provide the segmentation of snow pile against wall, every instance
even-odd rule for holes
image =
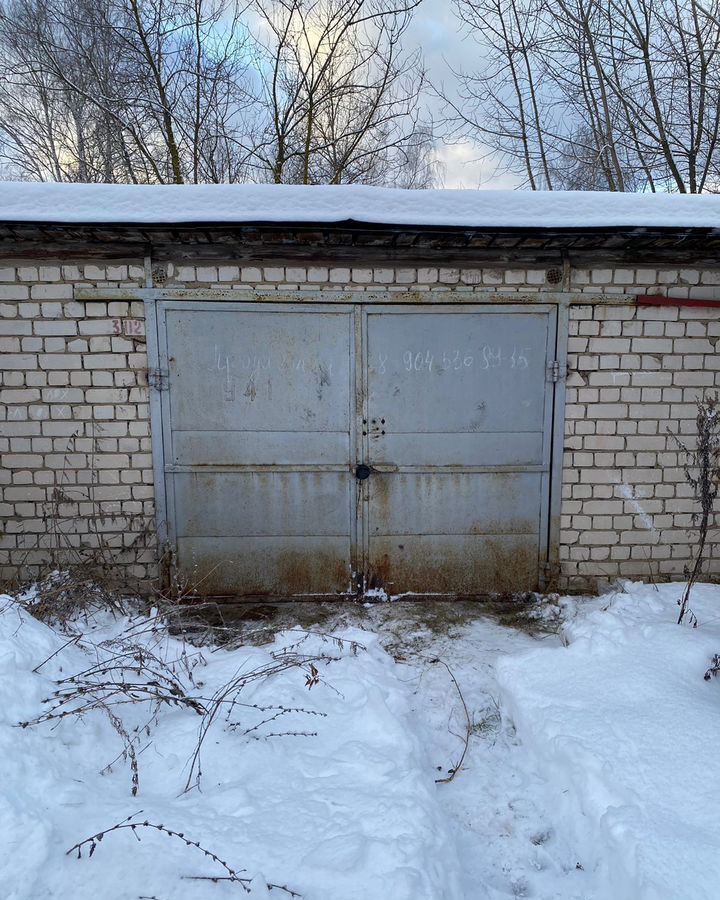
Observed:
[[[447,190],[405,190],[353,185],[319,186],[274,185],[131,185],[0,183],[0,222],[128,223],[257,222],[336,222],[350,220],[367,223],[424,226],[582,228],[612,226],[720,228],[720,196],[709,195],[633,194],[598,192],[558,192]]]
[[[140,790],[131,797],[129,767],[117,756],[123,744],[100,711],[21,729],[16,724],[43,713],[56,678],[86,669],[95,660],[61,635],[20,611],[6,596],[0,599],[0,751],[5,765],[0,792],[0,840],[4,849],[0,870],[3,897],[9,900],[169,897],[184,900],[246,896],[238,884],[190,880],[186,876],[226,874],[196,850],[157,832],[139,831],[140,843],[127,831],[107,835],[91,858],[65,855],[71,845],[141,810],[142,818],[186,834],[253,879],[252,897],[291,896],[281,890],[266,891],[265,882],[284,884],[310,900],[363,900],[386,897],[396,900],[455,900],[459,895],[456,852],[435,798],[434,772],[410,720],[410,687],[400,681],[393,662],[370,633],[354,631],[345,635],[363,642],[367,649],[356,653],[311,637],[302,650],[328,653],[341,659],[321,668],[320,681],[308,690],[300,669],[289,669],[272,679],[261,679],[242,699],[249,704],[301,707],[320,714],[281,718],[248,734],[226,728],[224,711],[203,747],[201,789],[182,793],[201,718],[188,708],[165,708],[139,745]],[[194,669],[198,695],[208,696],[236,675],[270,663],[272,653],[300,637],[289,632],[267,647],[203,652],[205,662]],[[85,637],[97,643],[128,626],[127,619],[86,629]],[[146,640],[155,652],[180,657],[182,644],[156,635]],[[235,706],[231,719],[250,720],[259,710]],[[114,707],[132,727],[135,707]],[[269,737],[294,728],[318,735]],[[137,619],[138,635],[147,627]],[[100,771],[115,759],[111,772]]]
[[[710,900],[716,896],[720,867],[717,849],[720,843],[720,682],[702,680],[712,655],[720,651],[720,588],[708,585],[696,587],[690,604],[700,620],[698,629],[675,625],[680,586],[627,585],[625,593],[603,598],[591,605],[579,605],[576,619],[564,627],[569,647],[537,650],[498,662],[498,677],[503,692],[502,703],[512,717],[522,741],[535,753],[538,769],[548,775],[552,797],[586,842],[588,856],[603,857],[609,896],[622,900]]]

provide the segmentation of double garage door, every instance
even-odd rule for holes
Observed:
[[[391,594],[470,594],[536,588],[547,553],[553,394],[551,373],[555,350],[555,310],[548,306],[389,306],[180,302],[163,300],[157,307],[159,366],[166,374],[161,399],[163,477],[168,538],[175,551],[179,568],[203,594],[296,596],[352,594],[376,588]]]

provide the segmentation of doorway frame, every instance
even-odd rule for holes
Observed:
[[[160,351],[164,334],[164,310],[169,303],[182,307],[202,309],[217,304],[247,304],[256,308],[266,304],[308,307],[353,306],[354,328],[363,328],[363,307],[407,307],[407,312],[447,306],[447,313],[512,306],[543,309],[555,314],[555,369],[558,377],[554,380],[550,403],[550,468],[541,503],[547,509],[545,535],[541,534],[538,579],[538,588],[543,591],[553,587],[560,570],[560,536],[565,416],[565,393],[570,305],[580,299],[578,295],[565,292],[501,293],[437,291],[380,292],[304,290],[295,292],[266,292],[250,289],[214,290],[210,289],[180,290],[145,288],[122,292],[144,302],[146,326],[149,396],[158,552],[159,557],[175,552],[170,502],[166,488],[166,452],[164,426],[168,414],[163,398],[168,359]],[[354,365],[360,364],[359,372],[363,372],[362,360],[355,359]],[[355,357],[359,351],[355,340]]]

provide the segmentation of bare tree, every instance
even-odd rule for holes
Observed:
[[[451,129],[449,136],[466,137],[486,145],[492,154],[499,154],[511,171],[524,171],[531,189],[552,188],[551,179],[542,125],[546,112],[538,84],[540,73],[536,58],[539,20],[532,10],[533,0],[454,0],[457,12],[467,31],[482,48],[482,68],[476,72],[455,71],[458,82],[458,100],[446,94],[443,98],[452,110],[447,122]]]
[[[434,180],[432,123],[421,121],[420,98],[425,79],[419,52],[405,53],[401,42],[418,0],[246,0],[165,0],[0,0],[0,163],[14,177],[48,180],[159,183],[258,181],[395,183],[404,186],[426,186]]]
[[[59,180],[165,182],[236,180],[245,174],[244,162],[238,158],[237,143],[228,144],[227,135],[243,131],[245,99],[242,43],[246,38],[238,9],[225,0],[97,0],[11,0],[0,6],[0,127],[6,161],[26,176]]]
[[[431,125],[420,118],[420,96],[426,80],[419,51],[407,53],[402,50],[402,38],[421,0],[278,0],[274,3],[254,0],[253,7],[256,19],[255,53],[258,89],[256,93],[254,139],[246,148],[251,156],[258,180],[300,183],[400,183],[404,186],[428,186],[435,178],[431,155],[433,140]]]
[[[720,59],[720,0],[454,0],[456,11],[471,36],[481,45],[483,64],[477,72],[457,72],[460,88],[449,119],[456,135],[480,139],[492,154],[499,154],[508,170],[524,175],[529,187],[698,192],[720,189]]]

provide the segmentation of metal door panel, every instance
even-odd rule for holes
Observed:
[[[511,592],[536,589],[538,580],[537,535],[420,535],[371,537],[369,550],[372,563],[371,584],[382,585],[390,594],[458,594],[474,595],[487,592]]]
[[[423,464],[424,435],[442,434],[451,445],[450,435],[472,433],[510,435],[517,433],[542,433],[544,421],[543,388],[538,393],[538,385],[544,385],[547,365],[547,313],[508,314],[504,312],[463,313],[426,310],[407,314],[368,314],[368,404],[372,434],[380,431],[380,438],[371,442],[372,459],[384,457],[383,434],[411,434],[416,436],[415,463]]]
[[[496,590],[537,587],[540,561],[546,553],[547,505],[543,500],[549,484],[552,386],[548,381],[548,365],[554,356],[554,323],[549,307],[493,307],[401,309],[374,308],[366,314],[367,400],[365,419],[368,464],[374,469],[366,487],[368,584],[396,593],[477,593]]]
[[[350,464],[349,433],[325,431],[313,432],[287,432],[214,431],[200,432],[194,431],[174,433],[174,460],[177,465],[204,465],[227,466],[243,464],[247,466],[282,465],[297,465],[300,459],[304,466],[327,465],[341,466],[346,470]]]
[[[402,536],[406,535],[537,534],[539,500],[542,473],[451,473],[440,471],[419,473],[377,473],[372,476],[372,519],[370,525],[370,535]]]
[[[419,436],[413,433],[370,435],[369,460],[372,464],[393,465],[396,460],[418,460],[412,465],[421,465],[447,467],[477,467],[480,460],[484,466],[523,466],[542,465],[543,443],[543,431],[539,430],[535,432],[513,433],[510,438],[507,433],[490,434],[484,433],[471,434],[454,432],[449,440],[448,433],[423,433]]]
[[[177,553],[184,572],[191,576],[198,592],[207,595],[229,595],[293,597],[299,595],[334,595],[351,593],[351,561],[348,550],[349,544],[346,537],[302,536],[216,537],[182,537],[177,539]]]
[[[554,357],[556,313],[548,306],[347,306],[165,301],[158,305],[158,364],[168,375],[161,397],[168,538],[176,550],[179,567],[206,594],[334,595],[353,591],[355,582],[395,592],[466,594],[537,587],[540,562],[547,557],[548,510],[553,386],[547,379],[548,364]],[[356,466],[369,465],[369,478],[356,480]]]
[[[307,535],[348,537],[350,533],[350,479],[347,472],[340,473],[311,471],[297,472],[203,472],[194,471],[174,474],[176,512],[179,537],[229,537],[272,536],[283,537]]]
[[[172,309],[167,312],[167,342],[169,350],[169,376],[172,395],[172,427],[175,432],[347,432],[350,396],[350,317],[347,312],[297,312],[281,308],[259,311],[244,310],[241,315],[229,307],[212,310]]]
[[[353,308],[225,303],[191,304],[174,301],[161,304],[160,364],[168,369],[168,390],[163,392],[166,487],[171,540],[175,543],[178,565],[201,593],[269,595],[332,594],[348,591],[356,541],[355,486],[349,451],[355,440],[354,339],[355,330]]]

